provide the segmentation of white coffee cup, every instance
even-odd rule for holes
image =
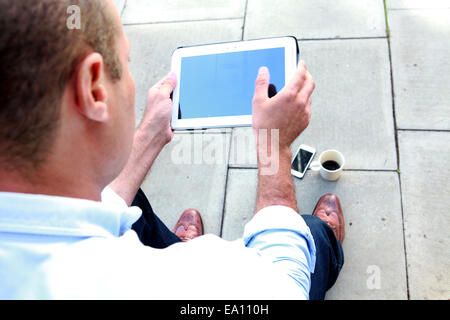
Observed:
[[[341,152],[334,150],[326,150],[320,154],[318,161],[312,162],[310,168],[314,171],[319,171],[322,178],[328,181],[335,181],[339,179],[343,171],[345,163],[345,159]],[[335,166],[334,167],[328,166],[327,161],[334,162]],[[323,165],[326,164],[326,167]]]

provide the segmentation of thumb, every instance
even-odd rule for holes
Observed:
[[[171,94],[175,88],[177,84],[177,78],[175,73],[174,72],[170,72],[162,82],[160,90],[164,97],[170,97]]]
[[[255,88],[254,101],[256,102],[260,101],[261,102],[267,99],[268,97],[268,91],[270,78],[270,74],[268,68],[264,66],[259,68],[258,75],[255,84]]]

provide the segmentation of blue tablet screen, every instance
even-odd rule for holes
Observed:
[[[184,119],[246,115],[252,115],[252,101],[254,93],[255,83],[259,67],[264,66],[268,67],[270,72],[270,82],[269,95],[272,96],[285,86],[285,47],[267,49],[187,57],[182,57],[181,66],[179,108],[178,119]]]

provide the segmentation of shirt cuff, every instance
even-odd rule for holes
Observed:
[[[115,208],[121,208],[122,212],[120,219],[120,226],[119,235],[121,236],[126,232],[131,229],[132,225],[140,218],[142,214],[142,210],[138,207],[129,207],[123,198],[118,195],[113,189],[108,186],[106,186],[101,193],[101,202],[107,206],[111,206]]]
[[[304,219],[296,211],[289,207],[280,205],[272,205],[264,208],[257,212],[251,220],[251,221],[247,223],[244,229],[243,239],[246,247],[252,239],[263,232],[275,229],[279,231],[282,230],[294,232],[304,237],[307,242],[309,251],[311,256],[311,272],[314,272],[316,257],[316,249],[312,234]]]
[[[101,202],[104,203],[113,205],[117,207],[128,208],[128,206],[124,199],[117,194],[113,189],[108,186],[106,186],[101,193]]]

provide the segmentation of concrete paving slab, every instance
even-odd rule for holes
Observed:
[[[387,8],[390,9],[411,9],[444,8],[450,8],[450,2],[447,0],[429,0],[425,1],[421,0],[386,0]]]
[[[204,226],[204,232],[219,235],[221,226],[227,169],[227,163],[230,140],[230,134],[175,134],[174,138],[164,149],[156,160],[142,186],[155,212],[171,230],[184,210],[190,208],[196,209],[201,213]]]
[[[192,1],[172,0],[159,1],[155,0],[128,0],[126,8],[123,15],[123,21],[125,24],[136,23],[149,23],[162,22],[185,21],[213,19],[244,18],[245,0],[196,0]]]
[[[294,178],[297,200],[300,212],[304,214],[311,214],[319,198],[326,193],[334,193],[340,198],[346,223],[346,237],[343,244],[345,263],[337,282],[327,295],[327,299],[406,299],[407,294],[401,210],[398,177],[397,173],[389,172],[376,172],[346,171],[338,182],[334,183],[324,181],[316,174],[308,173],[303,180]],[[241,237],[244,226],[252,217],[256,199],[257,177],[257,169],[230,169],[228,178],[222,237],[231,240]]]
[[[361,0],[349,0],[336,2],[332,0],[308,0],[304,1],[288,0],[276,2],[268,0],[248,0],[244,37],[248,39],[262,37],[291,35],[300,39],[311,38],[330,38],[386,36],[383,1]]]
[[[450,204],[449,192],[450,188],[450,168],[448,164],[450,152],[450,132],[421,132],[401,131],[398,136],[399,143],[401,178],[406,247],[408,268],[409,290],[411,299],[448,299],[450,295],[450,258],[448,251],[450,244],[449,232],[450,218],[449,212]]]
[[[383,39],[365,39],[361,40],[300,41],[301,59],[305,60],[309,69],[316,81],[316,89],[312,97],[312,113],[310,125],[291,146],[291,151],[295,152],[300,144],[304,143],[315,147],[319,153],[327,149],[336,149],[342,152],[346,159],[346,168],[357,169],[397,169],[390,75],[387,41]],[[256,167],[256,154],[253,133],[251,128],[234,128],[233,133],[230,160],[230,167]]]
[[[114,3],[120,15],[121,13],[122,15],[123,10],[125,6],[125,2],[127,1],[123,0],[113,0]]]
[[[243,20],[223,20],[221,21],[206,21],[179,23],[140,25],[125,26],[125,31],[129,39],[131,46],[131,56],[130,68],[136,84],[136,113],[137,125],[139,124],[144,113],[147,97],[148,89],[169,73],[171,65],[171,57],[172,53],[177,47],[190,45],[239,40],[241,37]]]
[[[390,30],[396,112],[396,117],[398,128],[409,129],[450,129],[450,92],[448,88],[450,81],[450,62],[448,58],[450,51],[450,9],[441,9],[433,10],[392,10],[388,12]]]

